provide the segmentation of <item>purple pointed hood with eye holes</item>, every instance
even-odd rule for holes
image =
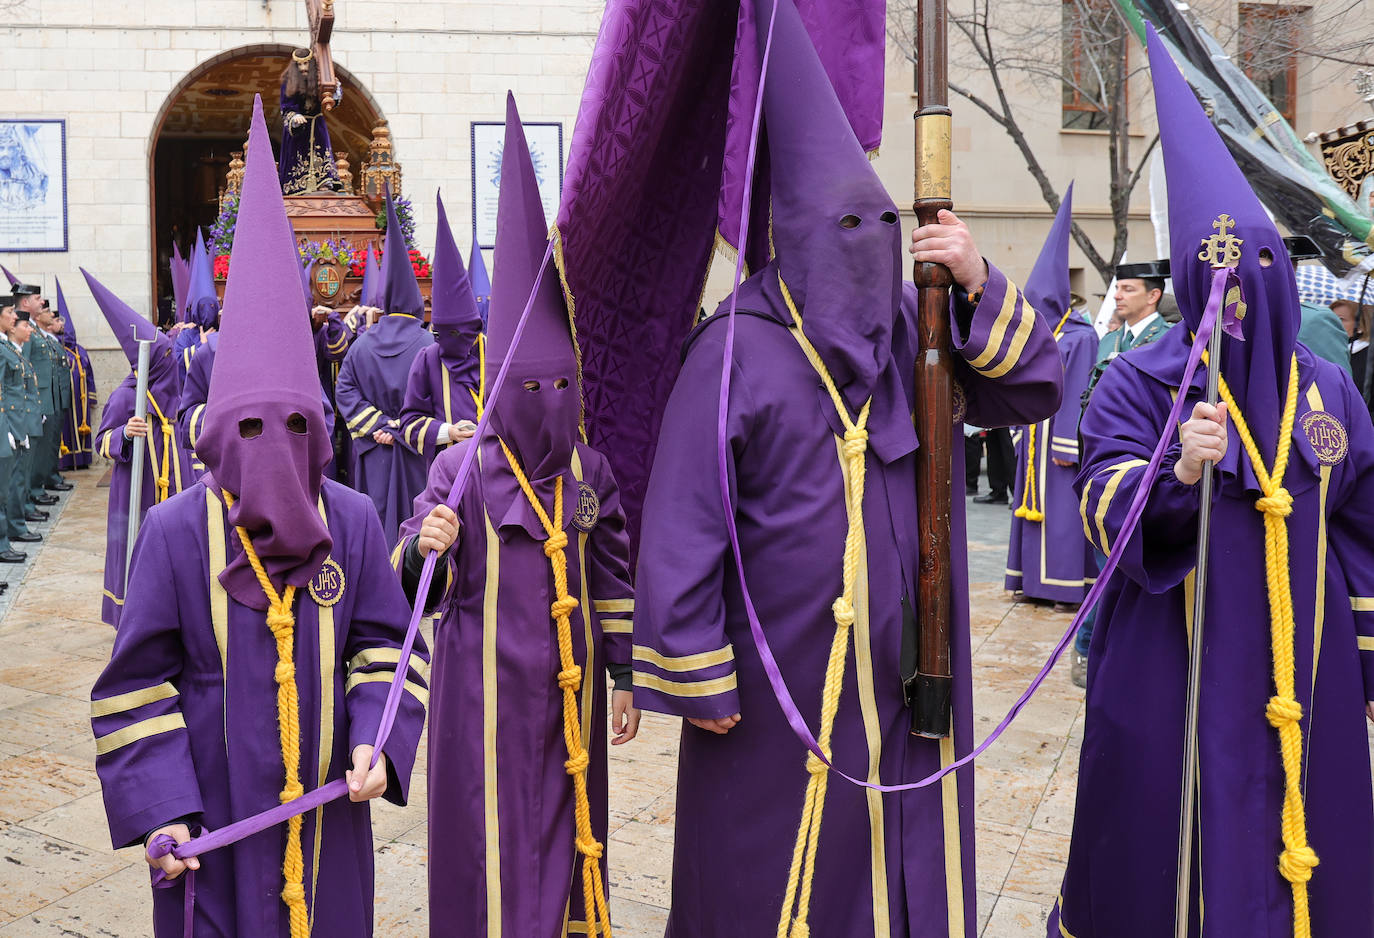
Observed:
[[[436,192],[437,220],[437,234],[432,271],[431,321],[441,359],[447,368],[456,368],[467,360],[482,329],[472,285],[449,225],[441,196]]]
[[[892,328],[902,301],[901,233],[897,208],[886,191],[853,131],[792,0],[776,0],[777,10],[764,94],[764,119],[772,197],[772,240],[780,273],[803,319],[803,329],[855,411],[873,392],[890,357]],[[774,0],[754,0],[761,56]]]
[[[1241,324],[1244,341],[1223,336],[1222,374],[1244,412],[1265,460],[1273,460],[1289,371],[1300,322],[1300,306],[1293,267],[1279,233],[1237,165],[1153,27],[1147,26],[1147,43],[1169,199],[1170,267],[1176,297],[1187,329],[1196,331],[1212,288],[1212,265],[1200,257],[1208,240],[1219,234],[1218,223],[1232,236],[1242,239],[1237,270],[1247,308]],[[1140,368],[1149,372],[1163,352],[1141,358]],[[1234,446],[1227,457],[1237,456],[1242,448]]]
[[[568,472],[579,426],[580,408],[577,366],[569,318],[557,272],[551,258],[536,293],[520,343],[512,349],[513,334],[531,293],[548,245],[548,231],[533,163],[513,96],[508,93],[494,266],[494,283],[488,322],[486,381],[493,382],[504,360],[511,359],[510,370],[490,416],[492,430],[512,449],[545,505],[551,507],[555,479],[564,476],[565,521],[570,523],[576,496]],[[487,488],[494,521],[516,521],[541,540],[543,536],[518,491],[502,480]],[[504,466],[505,459],[498,450],[495,457]]]
[[[383,308],[386,314],[403,314],[421,317],[424,311],[424,302],[402,229],[399,223],[393,199],[388,188],[386,196],[387,230],[382,264],[383,284],[382,288]]]
[[[246,527],[275,587],[307,585],[330,552],[333,543],[317,507],[325,468],[332,450],[325,426],[310,320],[296,304],[301,280],[295,241],[285,210],[270,146],[248,146],[235,244],[235,255],[225,293],[225,310],[197,453],[209,469],[214,484],[237,499],[228,516],[232,525]],[[220,580],[237,601],[264,610],[267,600],[244,554],[236,553]],[[268,141],[260,96],[255,99],[249,140]]]
[[[213,263],[199,229],[187,289],[185,316],[181,318],[203,329],[213,328],[219,323],[220,305],[214,284]]]

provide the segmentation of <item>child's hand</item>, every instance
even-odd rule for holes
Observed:
[[[426,557],[432,550],[442,553],[448,550],[457,539],[460,527],[456,514],[445,505],[440,504],[433,508],[422,524],[417,541],[417,549],[421,557]]]
[[[358,745],[352,751],[353,768],[346,772],[350,800],[354,802],[363,802],[377,797],[385,792],[387,785],[387,761],[384,753],[378,760],[376,765],[369,768],[373,752],[373,745]]]
[[[150,857],[145,853],[145,860],[153,869],[160,869],[168,880],[175,879],[188,869],[194,871],[200,868],[199,857],[190,857],[183,861],[170,853],[156,859]],[[149,843],[158,836],[164,834],[168,835],[178,844],[184,843],[190,840],[191,836],[188,825],[184,823],[175,823],[155,830],[148,837]]]
[[[619,745],[634,739],[637,734],[642,712],[632,704],[633,692],[624,690],[614,690],[612,696],[612,731],[615,735],[611,745]]]

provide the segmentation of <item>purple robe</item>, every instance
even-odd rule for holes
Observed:
[[[287,96],[284,81],[279,101],[282,118],[281,153],[278,172],[283,194],[289,195],[337,189],[339,181],[325,116],[321,110],[319,101],[309,99],[303,94]],[[291,126],[291,117],[299,113],[306,117],[306,123],[298,127]]]
[[[228,527],[221,497],[201,482],[150,513],[136,545],[129,600],[109,663],[91,691],[97,762],[114,847],[139,843],[152,830],[186,816],[213,830],[277,805],[285,777],[277,727],[276,646],[262,611],[241,604],[225,592],[217,575],[242,548]],[[405,631],[407,603],[387,562],[387,546],[367,499],[326,480],[320,503],[333,540],[331,558],[343,569],[343,590],[334,605],[320,605],[305,588],[297,593],[294,660],[300,703],[301,782],[307,792],[343,774],[357,745],[373,743]],[[373,934],[373,846],[368,805],[340,799],[305,815],[302,835],[306,900],[314,935],[348,938]],[[285,827],[280,825],[203,856],[196,878],[196,935],[288,936],[287,908],[280,900]],[[417,641],[394,729],[384,750],[388,761],[387,800],[404,805],[424,715],[426,652],[423,638]],[[182,936],[183,885],[153,891],[154,932],[160,938]]]
[[[95,438],[95,447],[100,454],[113,462],[108,508],[102,611],[102,621],[113,627],[119,627],[124,599],[125,560],[127,549],[133,442],[124,436],[123,427],[135,414],[136,378],[131,373],[109,394]],[[140,510],[145,513],[155,504],[180,492],[194,481],[187,455],[176,436],[176,399],[158,403],[150,391],[147,412],[149,434],[146,439]],[[162,494],[157,481],[164,470],[166,474],[166,495]]]
[[[1045,516],[1042,522],[1012,517],[1005,585],[1008,590],[1019,590],[1028,598],[1076,604],[1081,603],[1097,572],[1093,551],[1084,536],[1078,496],[1072,487],[1079,460],[1078,427],[1082,406],[1081,399],[1095,362],[1098,342],[1094,328],[1080,317],[1072,317],[1064,323],[1057,340],[1064,371],[1064,392],[1061,407],[1054,416],[1037,424],[1034,477],[1039,509]],[[1023,426],[1016,441],[1017,462],[1012,507],[1022,506],[1026,485],[1028,432]],[[1070,467],[1056,465],[1053,459],[1071,463]]]
[[[72,407],[65,413],[62,431],[59,469],[65,471],[89,467],[93,458],[93,439],[90,419],[97,402],[96,384],[89,356],[85,348],[79,345],[67,345],[67,351],[73,388]]]
[[[1187,673],[1199,492],[1179,482],[1171,470],[1181,451],[1175,438],[1141,520],[1102,599],[1088,659],[1087,711],[1073,833],[1064,885],[1048,934],[1068,938],[1151,938],[1172,933]],[[1320,859],[1309,884],[1312,934],[1364,938],[1374,935],[1374,821],[1365,703],[1374,696],[1374,427],[1349,375],[1298,346],[1300,394],[1284,486],[1294,499],[1288,523],[1298,701],[1303,707],[1303,788],[1309,844]],[[1205,907],[1207,934],[1253,938],[1287,938],[1293,934],[1292,891],[1277,869],[1283,780],[1277,736],[1264,716],[1273,688],[1262,514],[1254,508],[1259,492],[1234,428],[1220,469],[1213,511],[1200,705],[1198,811],[1192,908]],[[1093,542],[1104,551],[1114,545],[1150,453],[1164,426],[1186,352],[1187,330],[1173,328],[1158,343],[1120,356],[1101,378],[1083,422],[1084,458],[1078,480]],[[1303,429],[1304,417],[1322,410],[1346,429],[1347,451]],[[1278,427],[1279,413],[1244,414],[1255,433]],[[1199,368],[1184,413],[1203,397],[1205,368]]]
[[[560,661],[549,607],[555,596],[549,559],[543,553],[544,532],[520,493],[509,511],[494,519],[483,489],[493,476],[512,474],[495,441],[483,446],[457,511],[463,530],[445,565],[449,578],[435,631],[433,698],[429,735],[430,935],[456,938],[497,933],[525,938],[554,938],[585,929],[581,857],[574,852],[573,784],[565,770],[562,692],[555,681]],[[594,836],[604,845],[607,835],[606,664],[629,664],[634,597],[628,574],[629,548],[619,493],[606,459],[580,442],[575,448],[570,476],[590,487],[599,502],[599,514],[590,526],[580,511],[576,527],[572,508],[588,500],[564,493],[569,592],[580,604],[570,615],[573,654],[584,675],[578,698],[582,742],[589,755],[588,794]],[[426,514],[447,498],[469,440],[439,452],[393,560],[401,557]]]
[[[439,450],[450,445],[450,439],[439,432],[444,424],[453,424],[465,420],[476,423],[480,416],[478,404],[483,385],[481,344],[485,340],[479,340],[468,357],[455,368],[448,366],[441,358],[441,350],[438,343],[425,347],[415,358],[410,370],[403,409],[400,417],[403,437],[407,445],[421,454],[431,464]]]
[[[683,717],[718,718],[740,713],[743,720],[724,736],[682,726],[670,938],[734,938],[775,933],[806,784],[806,750],[789,729],[766,679],[748,626],[724,522],[717,472],[717,407],[725,324],[712,317],[694,332],[667,408],[648,491],[637,574],[638,616],[634,627],[636,705]],[[733,501],[751,594],[775,656],[806,721],[815,732],[826,661],[835,630],[831,605],[842,592],[841,565],[847,522],[835,409],[793,335],[773,312],[738,315],[727,437]],[[891,783],[915,780],[967,753],[973,746],[965,536],[962,498],[954,500],[952,521],[953,737],[938,744],[911,736],[900,671],[904,597],[913,597],[917,548],[914,436],[907,427],[908,442],[897,448],[872,438],[865,493],[866,573],[856,584],[857,620],[835,726],[834,762],[849,774]],[[976,936],[972,773],[966,771],[922,790],[883,796],[831,779],[819,845],[809,924],[814,935],[873,935],[875,917],[892,936]],[[995,267],[976,309],[955,307],[956,377],[965,394],[968,419],[989,427],[1024,422],[1050,413],[1060,401],[1060,366],[1049,330]],[[903,421],[912,411],[911,368],[915,355],[915,290],[909,283],[893,333],[892,367],[901,373],[900,384],[877,386],[906,400],[873,405]],[[962,447],[952,453],[954,479],[962,478]]]
[[[399,425],[410,368],[420,350],[434,343],[433,336],[415,316],[394,313],[385,316],[352,344],[344,358],[335,389],[337,408],[353,436],[352,486],[372,498],[389,541],[394,541],[401,522],[410,516],[412,500],[425,486],[426,458],[406,445]],[[380,429],[391,433],[396,441],[390,445],[379,444],[372,435]]]
[[[202,345],[202,328],[190,322],[185,328],[178,332],[173,341],[173,347],[177,362],[178,373],[181,381],[184,383],[188,374],[192,359]]]
[[[337,379],[343,359],[354,337],[338,312],[331,311],[326,320],[314,333],[317,366],[321,383],[332,411],[335,405]],[[347,483],[347,470],[351,463],[351,436],[341,428],[336,432],[331,427],[331,439],[333,446],[333,461],[326,471],[327,476]]]

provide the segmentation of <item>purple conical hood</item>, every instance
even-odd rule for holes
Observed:
[[[313,308],[311,279],[312,261],[308,258],[300,258],[297,252],[299,276],[307,311]]]
[[[182,258],[178,244],[174,240],[173,245],[173,255],[169,263],[169,268],[172,281],[174,297],[174,317],[177,322],[185,321],[187,298],[187,293],[190,276],[189,264]]]
[[[77,339],[75,325],[70,315],[63,291],[59,279],[55,277],[55,288],[57,296],[57,315],[63,320],[63,330],[60,338],[63,345],[73,349],[77,346]]]
[[[369,244],[366,248],[367,253],[360,292],[359,305],[380,308],[382,304],[380,293],[381,276],[377,262],[377,255],[374,249]]]
[[[533,299],[529,317],[519,345],[512,349],[513,333],[531,295],[548,247],[548,231],[533,163],[513,96],[508,93],[497,222],[497,239],[494,262],[496,275],[490,310],[487,341],[488,381],[493,381],[501,363],[509,358],[512,365],[492,415],[493,428],[513,449],[532,479],[549,479],[567,469],[577,433],[580,408],[577,367],[569,319],[557,272],[551,259]],[[524,389],[534,383],[538,390]]]
[[[423,316],[424,302],[410,257],[407,244],[396,214],[394,202],[388,189],[386,198],[387,228],[383,258],[383,279],[382,294],[384,299],[382,307],[387,314],[394,313]]]
[[[162,343],[170,350],[172,342],[152,324],[146,317],[134,310],[83,268],[80,268],[93,297],[120,345],[131,367],[136,367],[138,356],[138,341],[149,340],[154,342],[154,353]]]
[[[765,83],[764,108],[772,197],[772,238],[781,274],[802,316],[804,329],[851,406],[856,410],[871,394],[891,354],[891,329],[901,304],[901,236],[898,213],[852,129],[792,0],[777,0],[777,12]],[[752,0],[758,28],[761,59],[774,0]]]
[[[196,245],[191,265],[190,281],[187,291],[185,320],[203,329],[213,328],[218,323],[220,306],[214,283],[213,270],[213,263],[204,242],[202,234],[198,228]]]
[[[180,377],[173,352],[173,342],[146,318],[131,308],[87,271],[81,269],[92,295],[125,354],[131,368],[136,368],[138,357],[138,341],[151,340],[149,376],[149,391],[165,413],[175,413],[180,389]]]
[[[432,266],[431,322],[440,350],[441,359],[451,367],[457,366],[471,354],[482,327],[471,283],[448,222],[441,196],[436,194],[437,216],[437,237]]]
[[[1057,326],[1070,306],[1071,293],[1068,258],[1072,221],[1072,206],[1073,184],[1070,183],[1036,262],[1023,287],[1024,298],[1052,329]]]
[[[0,265],[0,271],[2,271],[7,279],[11,287],[17,286],[21,283],[14,274],[2,265]]]
[[[1273,457],[1278,422],[1300,321],[1300,306],[1294,272],[1281,237],[1168,52],[1151,27],[1147,26],[1147,41],[1169,200],[1170,266],[1177,301],[1188,329],[1197,330],[1214,279],[1212,265],[1198,256],[1223,225],[1225,233],[1243,240],[1237,270],[1248,309],[1241,325],[1245,341],[1224,338],[1221,371],[1247,417],[1266,460]],[[1271,261],[1266,267],[1260,257],[1266,250]]]
[[[484,332],[486,331],[489,313],[492,286],[486,267],[481,248],[474,231],[468,269],[477,308]]]
[[[324,417],[311,327],[299,304],[300,274],[294,236],[285,212],[260,97],[255,97],[230,276],[225,290],[225,310],[197,453],[220,488],[237,496],[229,521],[250,531],[254,546],[278,590],[286,583],[306,586],[327,556],[333,542],[316,506],[331,448]],[[245,558],[239,553],[220,578],[232,596],[256,608],[265,608],[265,596]]]

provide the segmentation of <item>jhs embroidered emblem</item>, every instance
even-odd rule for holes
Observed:
[[[1345,429],[1339,421],[1332,415],[1323,411],[1312,411],[1303,417],[1301,423],[1302,429],[1319,462],[1328,466],[1334,466],[1344,459],[1348,450],[1348,437]]]
[[[584,481],[580,481],[578,485],[578,500],[576,509],[573,519],[574,526],[584,532],[590,532],[598,522],[600,506],[598,497],[592,486]]]
[[[963,422],[967,411],[967,400],[966,395],[961,385],[957,381],[953,383],[952,392],[952,415],[954,423],[959,423]]]
[[[342,598],[345,588],[345,577],[339,564],[332,558],[327,558],[308,586],[309,593],[318,605],[327,607],[335,604]]]

